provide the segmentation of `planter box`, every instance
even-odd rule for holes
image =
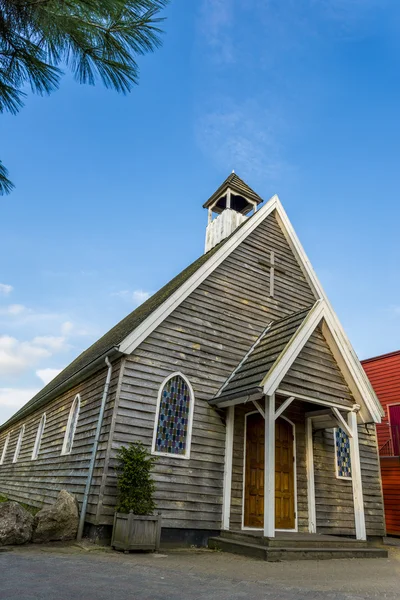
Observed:
[[[161,515],[143,516],[134,515],[131,511],[129,514],[119,513],[115,513],[111,546],[115,549],[123,550],[126,552],[133,550],[144,550],[158,552],[160,544],[161,528]]]

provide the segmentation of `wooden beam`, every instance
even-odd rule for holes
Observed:
[[[265,403],[265,411],[264,468],[264,537],[275,537],[275,395],[266,396]]]
[[[275,415],[275,421],[286,409],[295,399],[295,397],[294,396],[290,396],[290,397],[286,399],[280,407],[276,410]]]
[[[366,540],[366,532],[364,506],[362,480],[360,456],[358,435],[357,418],[357,412],[350,412],[348,415],[348,425],[352,432],[352,436],[350,438],[350,450],[351,468],[353,492],[354,510],[355,520],[356,538],[359,540]]]
[[[348,424],[339,411],[336,407],[331,407],[331,411],[332,411],[334,417],[339,424],[340,427],[346,432],[350,439],[353,437],[353,433],[352,429]]]
[[[313,534],[316,533],[316,514],[315,491],[314,463],[313,448],[313,443],[312,430],[313,432],[312,418],[306,418],[306,455],[307,477],[307,487],[308,507],[309,529],[309,533]]]
[[[254,405],[260,413],[265,420],[265,412],[263,408],[261,406],[257,400],[254,400],[252,401]]]
[[[222,523],[222,530],[229,530],[230,520],[231,502],[232,480],[233,450],[234,428],[234,413],[235,409],[233,405],[227,408],[226,423],[225,457],[224,470],[223,504]]]
[[[346,411],[351,411],[353,408],[349,406],[342,405],[334,402],[331,402],[314,398],[313,397],[297,393],[289,390],[285,390],[278,388],[276,392],[278,395],[282,395],[286,397],[291,396],[295,396],[297,400],[301,400],[313,404],[317,404],[317,405],[330,407],[334,406],[341,410]]]

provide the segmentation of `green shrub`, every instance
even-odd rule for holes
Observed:
[[[23,508],[29,512],[34,516],[39,512],[40,508],[34,507],[30,505],[20,502],[18,502]],[[0,495],[0,503],[8,502],[9,500],[10,499],[1,494]]]
[[[117,454],[117,464],[116,468],[118,487],[118,504],[116,508],[117,512],[128,513],[131,511],[136,515],[152,515],[156,507],[153,497],[155,489],[155,484],[151,477],[152,470],[157,459],[153,457],[143,444],[139,442],[135,442],[127,447],[121,447]]]

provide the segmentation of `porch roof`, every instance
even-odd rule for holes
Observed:
[[[313,307],[307,308],[271,323],[267,327],[249,351],[228,378],[216,396],[209,402],[214,406],[231,399],[263,392],[263,381],[274,366],[279,363],[285,349],[306,319]]]

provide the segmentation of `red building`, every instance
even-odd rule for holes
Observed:
[[[385,412],[382,422],[377,428],[378,445],[379,449],[385,509],[387,534],[400,535],[400,350],[363,361],[362,364]]]

